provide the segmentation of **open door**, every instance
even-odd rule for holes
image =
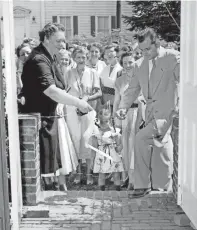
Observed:
[[[9,200],[7,171],[6,153],[5,142],[5,133],[4,106],[3,87],[3,78],[2,67],[1,48],[1,33],[0,36],[0,229],[3,230],[10,230],[10,226],[9,209]],[[0,32],[1,30],[1,20],[0,22]]]
[[[179,142],[179,170],[178,179],[179,183],[178,194],[178,203],[190,219],[196,228],[197,226],[197,165],[196,167],[197,159],[197,41],[197,1],[182,1],[181,14],[181,68],[180,91],[180,109]]]

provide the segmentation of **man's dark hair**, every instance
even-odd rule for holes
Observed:
[[[65,32],[65,28],[62,24],[56,23],[49,23],[47,24],[46,24],[44,28],[39,32],[39,37],[41,42],[43,42],[46,36],[47,39],[51,36],[56,32],[61,31]]]
[[[158,41],[158,39],[157,35],[152,28],[146,27],[148,28],[146,28],[143,30],[139,31],[136,35],[136,37],[139,43],[145,42],[144,41],[148,36],[151,40],[153,45],[154,44]]]

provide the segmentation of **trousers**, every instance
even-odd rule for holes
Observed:
[[[161,147],[154,146],[153,136],[157,133],[153,123],[149,123],[149,124],[138,132],[135,139],[134,152],[134,160],[135,158],[134,167],[134,189],[144,189],[149,188],[170,190],[172,185],[173,161],[173,145],[172,140],[170,134],[166,140],[165,144]]]

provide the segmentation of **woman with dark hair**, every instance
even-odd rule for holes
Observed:
[[[102,48],[101,44],[97,43],[93,43],[89,46],[90,58],[87,62],[86,65],[90,68],[95,69],[98,75],[100,76],[100,75],[102,71],[106,65],[104,61],[99,60],[101,55],[103,51],[102,52]]]
[[[128,111],[126,119],[122,121],[115,119],[116,126],[117,126],[122,129],[122,139],[123,147],[122,154],[124,166],[125,171],[123,175],[123,186],[128,186],[128,189],[133,189],[134,177],[134,143],[136,131],[136,125],[138,106],[138,102],[136,101],[137,102],[133,103]],[[122,54],[120,59],[120,63],[123,68],[124,69],[119,72],[118,71],[117,78],[115,84],[115,96],[113,110],[113,116],[116,117],[116,113],[119,107],[120,102],[123,94],[126,89],[128,88],[130,79],[132,75],[134,59],[133,53],[127,52]]]
[[[26,61],[32,50],[31,49],[31,48],[28,43],[23,43],[17,47],[16,50],[17,59],[16,61],[16,65],[17,73],[16,71],[17,81],[17,94],[19,94],[21,90],[23,85],[22,83],[21,76],[23,71],[23,67]]]
[[[22,112],[27,113],[41,113],[40,146],[40,152],[41,174],[44,180],[45,189],[59,189],[59,186],[54,182],[54,178],[57,176],[56,171],[62,167],[59,148],[59,142],[57,130],[57,121],[58,117],[56,112],[56,108],[58,103],[75,106],[80,109],[84,113],[88,113],[92,108],[86,101],[70,95],[65,91],[65,83],[61,73],[58,72],[56,60],[55,56],[58,54],[59,50],[65,47],[65,29],[61,24],[53,23],[48,23],[39,34],[41,43],[38,47],[34,48],[31,54],[25,64],[23,70],[22,78],[23,84],[23,92],[26,102],[22,109]]]

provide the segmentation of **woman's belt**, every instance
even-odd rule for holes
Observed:
[[[106,94],[115,95],[115,89],[113,88],[107,87],[103,87],[102,90],[103,93]]]
[[[138,108],[138,103],[133,103],[130,108]]]

